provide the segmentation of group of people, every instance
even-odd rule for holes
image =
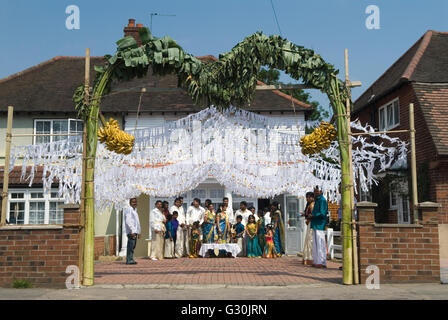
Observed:
[[[150,221],[152,236],[152,245],[150,259],[155,260],[185,257],[195,258],[200,256],[200,248],[202,243],[236,243],[240,248],[239,256],[272,258],[284,254],[284,228],[277,202],[273,202],[271,206],[255,214],[255,207],[249,207],[245,201],[240,202],[240,209],[234,212],[227,197],[223,198],[222,203],[214,204],[208,198],[201,207],[201,199],[195,198],[185,214],[182,197],[177,197],[174,202],[173,206],[169,207],[167,202],[156,201],[155,206],[151,213]]]
[[[201,206],[201,199],[195,198],[185,213],[182,196],[174,199],[174,203],[170,208],[168,202],[157,200],[155,206],[150,215],[150,223],[152,239],[150,259],[155,260],[160,260],[165,258],[198,257],[202,243],[234,243],[239,246],[240,252],[238,256],[272,258],[279,257],[284,254],[285,246],[284,239],[285,231],[281,213],[278,202],[273,202],[267,207],[255,213],[255,207],[249,207],[245,201],[240,202],[240,208],[235,213],[229,203],[229,199],[225,197],[221,204],[215,204],[209,199],[205,200],[204,206]],[[307,204],[303,214],[309,227],[306,236],[303,258],[304,264],[322,267],[326,267],[326,253],[325,228],[328,209],[328,204],[317,186],[314,191],[306,194]],[[133,198],[129,201],[129,206],[124,210],[126,231],[128,238],[126,264],[136,264],[133,258],[133,253],[137,240],[141,234],[137,211],[137,199]]]

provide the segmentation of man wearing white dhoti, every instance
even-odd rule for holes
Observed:
[[[183,206],[182,206],[180,198],[176,198],[173,205],[170,209],[170,213],[173,214],[176,210],[178,213],[178,218],[177,218],[179,225],[177,231],[176,243],[175,248],[175,256],[179,258],[185,256],[189,255],[189,245],[187,241],[187,231],[188,231],[186,223],[186,217]]]
[[[313,230],[313,263],[314,261],[313,267],[322,268],[326,268],[326,249],[325,230],[328,208],[328,204],[326,200],[323,196],[319,188],[320,187],[315,186],[314,193],[315,199],[314,206],[312,212],[311,223],[311,227]]]
[[[165,217],[162,211],[163,207],[162,201],[157,200],[155,204],[156,208],[151,211],[150,222],[150,229],[152,233],[152,238],[151,253],[150,258],[153,260],[160,260],[164,258],[164,249],[165,221]]]
[[[201,201],[197,198],[196,197],[193,201],[193,205],[191,206],[187,209],[186,218],[186,223],[188,226],[187,239],[186,239],[188,247],[190,246],[191,240],[191,235],[192,227],[194,222],[198,221],[200,225],[203,223],[205,210],[204,208],[200,206]]]
[[[141,231],[139,219],[138,214],[136,209],[137,207],[137,199],[135,198],[130,199],[129,204],[123,211],[124,216],[126,233],[128,238],[127,246],[126,259],[126,264],[138,264],[134,260],[133,256],[135,247],[137,242],[137,238],[141,238]]]

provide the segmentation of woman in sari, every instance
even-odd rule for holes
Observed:
[[[199,256],[200,249],[201,245],[200,236],[200,231],[199,222],[197,221],[193,223],[191,235],[190,249],[190,253],[189,257],[192,258],[198,258]]]
[[[255,215],[250,215],[248,218],[248,224],[246,225],[247,243],[247,257],[251,257],[253,258],[257,257],[261,257],[262,253],[262,252],[259,246],[257,233],[258,229],[255,219]]]
[[[203,229],[203,243],[214,243],[215,241],[215,231],[216,215],[213,204],[209,204],[207,210],[204,214],[204,221],[202,225]]]
[[[281,218],[281,212],[278,208],[278,203],[274,202],[271,207],[272,216],[273,232],[273,237],[275,248],[277,252],[277,256],[280,257],[284,252],[285,245],[284,242],[284,226],[283,222]]]
[[[312,250],[313,244],[312,246],[313,235],[310,223],[312,214],[312,212],[314,205],[314,193],[312,192],[308,192],[306,193],[306,197],[307,203],[304,212],[302,215],[305,217],[306,221],[307,228],[304,246],[303,253],[303,264],[306,265],[313,265],[313,261]]]
[[[220,211],[217,215],[216,221],[219,238],[218,239],[219,243],[228,243],[230,238],[229,236],[230,230],[229,218],[226,212],[227,208],[227,205],[223,205]]]

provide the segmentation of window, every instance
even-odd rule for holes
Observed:
[[[202,199],[206,198],[206,190],[204,189],[193,189],[192,192],[192,198],[197,198]]]
[[[215,198],[222,199],[224,196],[224,189],[210,189],[210,198]]]
[[[379,108],[379,130],[381,131],[385,130],[389,130],[399,125],[399,102],[398,98],[391,102]]]
[[[53,192],[46,194],[41,190],[37,189],[31,189],[29,190],[14,190],[9,193],[8,220],[9,224],[63,224],[63,209],[58,208],[59,204],[63,204],[63,199],[59,198],[57,192]]]
[[[77,133],[82,133],[83,129],[83,121],[75,119],[56,119],[46,120],[36,119],[34,122],[34,134],[59,134],[66,133],[70,134]],[[67,139],[67,136],[34,136],[34,144],[47,143]],[[79,135],[79,139],[82,140],[81,135]]]

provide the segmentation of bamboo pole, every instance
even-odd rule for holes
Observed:
[[[350,179],[350,203],[351,219],[353,250],[353,278],[354,284],[359,284],[358,261],[356,224],[354,212],[355,212],[354,201],[354,186],[353,167],[352,144],[351,137],[352,139],[351,126],[351,90],[349,76],[348,53],[348,49],[345,49],[345,77],[347,89],[348,94],[346,100],[346,114],[347,124],[348,144]]]
[[[87,132],[85,122],[83,126],[82,144],[83,142],[82,167],[81,199],[80,208],[80,223],[82,227],[80,230],[79,249],[79,261],[80,279],[82,279],[82,283],[84,283],[84,266],[85,228],[85,181],[86,159],[86,146]],[[85,70],[85,74],[84,95],[85,99],[84,103],[89,104],[90,83],[90,49],[86,47]]]
[[[410,102],[409,109],[409,117],[410,133],[411,155],[411,168],[412,188],[413,208],[414,220],[414,224],[419,224],[417,205],[418,207],[418,199],[417,180],[416,157],[415,134],[414,111],[414,104]]]
[[[6,137],[5,156],[5,161],[3,179],[2,203],[1,220],[1,224],[2,226],[6,225],[7,206],[8,202],[8,191],[10,164],[10,154],[11,142],[12,132],[13,110],[13,106],[8,106],[7,125]]]
[[[352,136],[365,135],[383,134],[398,133],[408,133],[411,131],[409,130],[392,130],[388,131],[384,131],[372,132],[367,132],[351,133]]]

